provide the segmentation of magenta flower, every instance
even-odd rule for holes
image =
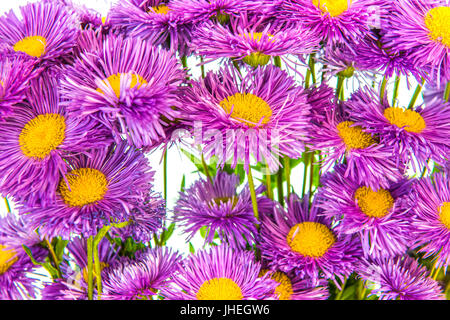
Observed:
[[[199,251],[195,254],[188,257],[180,262],[178,268],[173,275],[171,285],[161,290],[161,295],[170,300],[249,300],[274,298],[271,295],[278,283],[266,276],[259,277],[261,267],[260,263],[255,261],[253,252],[237,250],[225,245],[222,245]]]
[[[278,206],[274,207],[273,214],[263,215],[261,221],[261,240],[259,246],[262,257],[266,261],[269,268],[273,270],[278,270],[286,273],[290,272],[303,278],[307,278],[311,286],[315,286],[320,283],[320,279],[341,280],[353,272],[355,264],[362,254],[360,242],[356,236],[340,233],[332,224],[331,220],[322,216],[315,199],[310,207],[307,195],[303,200],[293,193],[288,200],[286,210]]]
[[[204,151],[206,159],[213,155],[217,156],[219,166],[229,162],[234,168],[241,160],[248,172],[251,156],[255,157],[256,161],[265,161],[273,173],[280,165],[278,157],[282,156],[299,157],[303,151],[307,133],[309,109],[303,89],[297,86],[294,79],[288,76],[286,72],[270,65],[252,70],[245,74],[239,74],[234,67],[228,65],[216,73],[209,72],[204,80],[192,81],[192,88],[187,88],[180,111],[186,119],[182,121],[193,129],[199,123],[208,130],[205,135],[210,134],[210,139],[202,139],[205,144]]]
[[[87,115],[104,123],[112,132],[118,143],[124,135],[130,143],[137,147],[147,146],[165,136],[164,128],[168,121],[174,120],[177,114],[173,107],[179,105],[177,94],[178,86],[184,78],[181,67],[174,56],[164,50],[154,47],[149,43],[138,38],[124,38],[112,36],[107,37],[97,53],[82,53],[81,58],[76,61],[73,67],[69,68],[62,83],[62,94],[67,101],[67,109],[75,115],[82,116]]]

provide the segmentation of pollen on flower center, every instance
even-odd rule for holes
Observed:
[[[59,191],[65,203],[71,207],[79,207],[93,203],[103,199],[108,189],[108,182],[104,174],[98,170],[90,168],[81,168],[70,171],[66,176],[69,186],[67,184],[64,178],[59,182]]]
[[[24,38],[16,43],[15,44],[13,48],[15,52],[23,52],[29,55],[29,56],[36,57],[36,58],[40,57],[45,53],[47,41],[45,37],[39,36],[30,36]]]
[[[0,275],[4,274],[18,259],[17,254],[13,249],[9,249],[8,250],[6,246],[0,244]]]
[[[105,84],[108,83],[110,84],[117,98],[120,98],[120,94],[121,80],[124,76],[126,74],[120,73],[116,74],[113,74],[103,81]],[[129,87],[129,88],[133,88],[137,85],[139,89],[143,84],[147,84],[147,81],[142,77],[133,73],[132,75],[131,73],[131,83]],[[98,92],[103,93],[103,92],[100,88],[96,88]]]
[[[285,273],[281,272],[276,272],[271,275],[271,279],[272,279],[279,283],[279,284],[275,289],[275,293],[278,297],[278,300],[290,300],[290,298],[293,293],[292,283],[288,276]],[[263,269],[260,273],[260,276],[264,276],[268,271],[267,269]]]
[[[19,145],[24,155],[31,158],[43,159],[59,146],[65,140],[65,131],[66,127],[65,122],[65,118],[59,114],[42,114],[34,118],[27,123],[22,130],[19,136]]]
[[[360,209],[366,216],[371,217],[380,218],[386,216],[394,205],[394,200],[391,194],[388,190],[382,189],[377,190],[379,191],[374,191],[370,188],[364,186],[357,189],[355,193],[354,198],[357,202],[357,204]]]
[[[432,39],[443,44],[448,47],[450,47],[450,7],[441,6],[430,9],[427,13],[425,17],[425,24],[430,32],[429,34]]]
[[[418,112],[411,110],[406,110],[402,108],[396,107],[391,107],[384,110],[384,115],[389,122],[394,125],[400,128],[404,128],[407,132],[420,133],[426,128],[426,124],[422,116]]]
[[[344,12],[349,9],[349,3],[351,6],[352,0],[312,0],[313,5],[317,7],[324,13],[328,12],[332,17],[338,16]]]
[[[152,7],[152,8],[156,14],[160,14],[164,15],[168,13],[170,10],[170,8],[166,5],[158,5],[160,6],[156,6]]]
[[[439,210],[439,214],[440,220],[449,230],[450,228],[450,202],[444,202],[441,206]]]
[[[204,282],[199,289],[196,295],[197,300],[242,300],[243,298],[242,292],[240,287],[232,280],[228,278],[214,278]]]
[[[376,143],[376,142],[369,133],[364,132],[361,126],[354,126],[354,122],[349,121],[345,121],[337,124],[338,133],[340,137],[343,141],[348,149],[364,149]]]
[[[292,250],[304,256],[316,258],[322,257],[335,242],[335,238],[331,230],[326,225],[315,222],[303,222],[293,226],[287,236],[287,242]]]
[[[250,93],[237,93],[233,95],[226,98],[220,102],[220,106],[228,113],[232,112],[231,113],[232,118],[239,121],[243,123],[249,127],[255,127],[259,123],[263,125],[268,123],[270,121],[272,114],[272,110],[267,102],[257,96]]]

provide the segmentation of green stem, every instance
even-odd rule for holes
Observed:
[[[167,154],[168,150],[167,149],[164,151],[163,162],[163,190],[164,200],[168,201],[167,200]]]
[[[395,79],[393,92],[392,107],[395,107],[397,96],[398,98],[398,94],[400,82],[400,77],[398,74]]]
[[[97,299],[101,301],[102,285],[101,268],[99,254],[99,241],[94,240],[93,256],[94,264],[94,270],[96,276],[97,290]]]
[[[247,174],[249,186],[250,191],[251,195],[253,210],[255,218],[259,221],[259,215],[257,202],[255,188],[253,180],[252,171],[250,165]]]
[[[380,103],[383,104],[384,99],[386,92],[386,88],[388,80],[387,80],[386,76],[383,76],[383,78],[380,89]]]
[[[423,87],[425,83],[425,80],[422,76],[422,81],[421,83],[417,85],[416,89],[409,104],[408,109],[412,109],[414,106],[419,95],[422,90]]]
[[[204,60],[203,56],[200,56],[201,65],[200,63],[200,65],[202,78],[205,78],[205,70],[204,63],[203,65]]]
[[[312,81],[315,85],[316,83],[315,66],[315,55],[316,54],[312,53],[309,58],[308,66],[311,71],[311,75]]]
[[[208,180],[211,184],[212,185],[214,184],[208,168],[208,166],[205,161],[203,154],[203,152],[201,158],[203,167],[205,171],[205,175],[206,175]]]
[[[93,300],[93,236],[90,236],[87,240],[87,266],[88,280],[87,278],[88,286],[88,300]]]
[[[307,176],[309,165],[310,152],[307,151],[309,150],[305,150],[304,155],[305,156],[304,167],[303,179],[302,186],[302,198],[303,198],[306,192],[306,186]]]
[[[364,300],[366,296],[366,290],[367,290],[365,285],[365,281],[361,279],[359,282],[358,287],[358,300]]]
[[[265,179],[266,183],[267,191],[266,189],[266,194],[269,199],[273,200],[273,193],[271,179],[271,175],[269,167],[267,165],[266,170]]]
[[[312,195],[312,191],[314,176],[314,159],[315,151],[312,151],[311,155],[310,168],[309,186],[309,203],[311,204]]]
[[[281,58],[278,56],[274,56],[274,65],[279,68],[281,69]]]
[[[344,80],[345,78],[341,76],[338,76],[336,91],[336,97],[340,99],[341,95],[341,93],[343,90]]]
[[[45,237],[45,242],[50,252],[50,254],[54,263],[55,267],[58,272],[58,277],[61,278],[62,278],[62,274],[59,266],[59,262],[57,258],[56,254],[53,247],[51,243],[48,239],[49,238]]]
[[[280,206],[284,206],[284,200],[283,181],[283,172],[282,168],[280,168],[277,173],[277,186],[278,198],[278,202],[282,205]]]
[[[287,198],[289,199],[291,186],[290,179],[290,172],[291,174],[290,165],[290,159],[289,157],[285,157],[284,160],[285,175],[286,179],[287,189]]]
[[[449,81],[446,86],[446,88],[444,94],[444,101],[449,102],[450,94],[450,81]]]

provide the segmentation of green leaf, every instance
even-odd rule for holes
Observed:
[[[175,227],[175,223],[171,223],[165,232],[164,231],[164,236],[163,243],[166,243],[172,235],[174,231]]]
[[[195,253],[195,249],[191,242],[189,242],[189,249],[190,253],[194,254]]]
[[[36,261],[33,256],[31,251],[26,245],[22,245],[22,246],[24,250],[31,260],[34,265],[38,265],[43,267],[48,271],[50,275],[53,279],[57,279],[60,278],[59,273],[59,271],[54,267],[52,265],[49,261],[42,263]]]
[[[199,231],[202,238],[206,238],[207,233],[208,231],[208,227],[206,226],[204,226],[200,228]]]
[[[180,191],[183,192],[184,192],[186,180],[185,174],[183,174],[183,177],[181,183]]]
[[[52,241],[52,245],[54,248],[55,253],[58,260],[58,262],[62,261],[64,253],[64,250],[67,245],[70,242],[67,240],[62,240],[62,238],[60,237],[55,237]]]
[[[356,285],[351,285],[353,286],[346,287],[342,296],[342,300],[355,300],[357,299],[356,294]]]

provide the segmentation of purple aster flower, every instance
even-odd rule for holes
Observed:
[[[206,57],[208,62],[220,58],[232,58],[254,67],[261,65],[265,65],[270,61],[271,57],[280,56],[284,59],[283,55],[292,54],[299,55],[308,54],[316,50],[318,46],[319,40],[312,36],[309,31],[302,28],[301,25],[295,25],[288,27],[281,27],[267,22],[266,18],[257,16],[249,17],[246,13],[242,13],[239,17],[232,17],[230,21],[230,26],[224,26],[210,21],[202,25],[193,32],[192,43],[193,49],[201,55]]]
[[[32,81],[30,88],[26,94],[26,100],[21,104],[16,106],[11,115],[0,128],[0,135],[2,142],[0,146],[0,192],[6,196],[12,196],[31,205],[40,203],[44,205],[55,200],[55,192],[61,176],[67,172],[66,160],[76,153],[83,152],[89,148],[95,148],[107,145],[111,142],[108,131],[97,122],[85,117],[76,117],[64,108],[58,90],[58,81],[52,75],[43,75],[38,79]]]
[[[68,159],[70,171],[60,179],[58,184],[54,191],[56,195],[55,203],[46,206],[32,207],[23,204],[18,208],[22,214],[28,214],[34,225],[39,228],[41,234],[51,236],[60,236],[68,239],[72,233],[88,236],[97,234],[97,229],[112,222],[127,221],[131,216],[131,212],[138,201],[150,192],[153,175],[147,160],[142,152],[131,147],[124,143],[116,145],[79,155]]]
[[[11,114],[14,105],[25,100],[26,92],[32,69],[32,65],[21,58],[11,58],[5,57],[0,60],[0,122],[3,122],[5,117]]]
[[[442,163],[447,157],[450,146],[450,104],[443,104],[442,101],[437,99],[432,101],[425,106],[416,107],[415,109],[409,109],[401,107],[391,107],[386,96],[382,103],[378,95],[372,88],[366,87],[353,94],[347,105],[356,124],[364,127],[366,132],[379,137],[380,143],[393,147],[393,153],[405,164],[411,161],[414,165],[414,160],[421,165],[425,165],[429,159]]]
[[[371,289],[371,295],[377,295],[382,300],[446,300],[439,283],[430,278],[428,270],[411,257],[405,256],[397,256],[399,257],[377,259],[368,261],[368,260],[362,261],[358,267],[358,273],[361,278],[369,282]]]
[[[303,89],[297,86],[294,79],[288,76],[287,72],[271,65],[250,70],[244,75],[240,75],[233,66],[227,65],[217,73],[209,72],[204,79],[192,82],[192,87],[187,90],[180,108],[182,113],[187,119],[182,121],[197,131],[199,124],[208,130],[204,135],[211,138],[198,137],[205,143],[204,152],[206,159],[215,154],[218,159],[218,164],[222,165],[229,161],[232,167],[236,166],[238,161],[242,161],[247,172],[251,154],[258,162],[264,160],[272,171],[277,170],[280,165],[278,156],[299,157],[304,149],[307,132],[309,109]]]
[[[322,125],[326,120],[326,114],[335,108],[336,100],[337,100],[336,95],[334,89],[330,87],[325,83],[321,83],[320,85],[315,87],[311,87],[306,91],[307,95],[307,101],[311,108],[311,121],[317,125]]]
[[[365,183],[373,189],[380,187],[388,187],[390,181],[399,181],[403,176],[403,167],[400,169],[393,157],[393,147],[378,142],[377,138],[366,132],[365,128],[355,125],[344,104],[339,104],[325,111],[325,121],[322,114],[318,120],[313,120],[310,130],[310,139],[311,149],[316,150],[320,150],[326,157],[324,158],[321,170],[325,172],[332,168],[335,164],[346,162],[347,164],[345,176],[354,179],[359,177],[360,183]]]
[[[21,21],[11,9],[5,16],[0,17],[0,40],[4,42],[8,47],[9,51],[18,53],[31,60],[36,65],[48,66],[64,59],[66,55],[70,55],[75,45],[78,34],[78,23],[75,17],[62,6],[52,3],[31,3],[20,8],[22,19]]]
[[[114,232],[123,239],[131,237],[138,242],[150,242],[153,238],[155,232],[162,227],[162,222],[166,215],[166,208],[164,199],[158,194],[149,194],[137,201],[134,207],[130,212],[129,220],[129,224],[125,227],[117,229]]]
[[[170,8],[174,11],[183,13],[186,20],[190,21],[195,24],[203,23],[209,20],[213,20],[221,23],[225,23],[229,22],[231,16],[236,17],[243,12],[257,9],[262,4],[251,0],[175,0],[170,1]]]
[[[185,17],[183,11],[172,10],[171,2],[163,0],[127,0],[118,2],[111,8],[108,18],[111,24],[129,36],[138,37],[147,40],[151,43],[164,45],[174,52],[179,49],[181,57],[189,55],[188,44],[191,39],[192,22]]]
[[[161,295],[171,300],[258,300],[271,298],[270,294],[274,291],[278,283],[270,279],[267,275],[259,277],[261,266],[259,262],[255,261],[253,252],[237,250],[225,245],[221,245],[205,250],[198,251],[195,255],[191,255],[182,261],[173,275],[171,284],[161,290]]]
[[[288,1],[284,1],[278,11],[281,19],[299,22],[309,29],[318,37],[322,39],[327,43],[340,43],[349,44],[356,43],[364,38],[370,32],[370,27],[376,23],[373,18],[376,9],[380,8],[377,1],[369,0],[339,0],[335,1],[323,0],[292,0]]]
[[[129,300],[150,299],[157,294],[160,289],[167,286],[172,274],[176,269],[181,259],[179,254],[166,247],[149,249],[145,252],[136,260],[125,258],[108,270],[104,283],[104,291],[102,298],[108,300]]]
[[[415,215],[412,222],[413,229],[413,235],[416,240],[416,246],[420,248],[419,251],[425,253],[425,257],[434,256],[436,260],[436,268],[444,267],[447,268],[450,264],[450,183],[449,172],[434,173],[432,176],[420,179],[415,185],[411,196]]]
[[[207,227],[208,232],[205,238],[205,242],[211,243],[217,233],[221,240],[231,245],[241,248],[245,248],[247,243],[251,245],[255,242],[255,238],[258,232],[256,227],[259,223],[253,212],[252,202],[248,185],[238,192],[237,189],[240,183],[239,176],[219,171],[213,181],[213,185],[208,179],[201,179],[195,182],[191,187],[180,193],[180,197],[174,209],[174,221],[185,229],[185,233],[189,233],[187,242],[203,227]],[[258,211],[269,211],[273,205],[272,201],[260,194],[264,191],[264,187],[256,190],[258,206]]]
[[[278,300],[324,300],[328,299],[329,295],[328,288],[327,289],[328,284],[326,280],[321,279],[320,284],[314,287],[311,287],[309,282],[301,277],[297,276],[292,272],[287,274],[283,272],[278,271],[272,272],[266,269],[263,269],[260,274],[263,275],[269,272],[271,279],[275,280],[279,284],[275,289],[275,295],[277,295]]]
[[[64,7],[68,11],[76,17],[80,24],[82,29],[98,29],[104,27],[107,21],[107,18],[102,18],[100,14],[94,10],[78,3],[74,3],[73,1],[69,0],[45,0],[41,2],[47,3],[51,3],[59,5]]]
[[[104,123],[113,133],[118,142],[122,136],[126,136],[129,142],[138,148],[149,145],[165,135],[164,128],[177,114],[173,107],[179,104],[177,96],[178,85],[183,81],[184,75],[176,58],[170,53],[152,46],[151,44],[141,39],[109,36],[105,40],[98,53],[82,53],[81,58],[76,61],[74,67],[67,69],[67,77],[62,83],[63,96],[68,100],[67,107],[74,115],[83,116],[88,115]]]
[[[51,301],[60,300],[88,300],[87,290],[78,286],[79,285],[72,284],[60,279],[56,279],[51,283],[47,285],[43,288],[41,293],[42,297],[42,300],[53,300]],[[93,300],[97,299],[96,292],[94,289]]]
[[[355,262],[357,262],[362,253],[361,246],[357,237],[341,233],[331,225],[331,221],[321,215],[321,209],[316,205],[318,200],[314,199],[311,206],[309,205],[308,194],[302,201],[296,194],[292,194],[287,201],[287,211],[280,206],[274,207],[273,215],[263,215],[261,221],[261,240],[259,246],[261,250],[262,258],[266,260],[269,268],[287,273],[291,272],[296,275],[303,278],[308,277],[310,286],[316,286],[319,282],[320,278],[336,280],[336,278],[342,279],[353,272]]]
[[[4,218],[0,218],[0,243],[7,243],[9,248],[15,250],[16,252],[23,251],[23,245],[27,246],[30,249],[34,259],[41,262],[47,256],[48,252],[41,244],[43,240],[36,230],[31,226],[31,222],[28,216],[18,216],[12,213],[8,213]]]
[[[390,9],[388,26],[383,29],[385,33],[386,44],[390,51],[395,52],[399,52],[406,51],[415,65],[420,68],[425,67],[430,68],[430,78],[442,78],[446,81],[450,81],[450,57],[449,53],[450,45],[450,8],[447,0],[431,0],[427,1],[413,0],[393,1]]]
[[[403,51],[394,52],[390,50],[386,43],[386,38],[382,35],[376,34],[372,31],[372,35],[368,36],[362,41],[358,43],[355,49],[356,53],[356,59],[358,63],[362,68],[375,70],[378,73],[384,75],[388,78],[392,77],[394,75],[403,75],[407,77],[412,74],[420,83],[422,77],[426,77],[425,70],[422,68],[417,68],[411,58],[409,52]]]
[[[319,200],[320,205],[323,209],[323,215],[338,222],[336,229],[345,234],[357,234],[360,239],[365,256],[377,257],[384,256],[393,256],[406,253],[412,240],[411,235],[412,209],[408,200],[410,190],[411,180],[404,180],[397,183],[391,183],[389,188],[372,189],[359,181],[350,177],[345,177],[346,167],[341,165],[335,168],[334,173],[328,173],[323,177]]]
[[[22,244],[26,245],[31,251],[35,259],[42,262],[47,255],[47,251],[39,245],[40,239],[38,235],[30,226],[29,222],[26,217],[22,218],[16,216],[11,213],[4,217],[0,217],[0,300],[14,300],[18,299],[35,298],[37,291],[36,279],[31,278],[30,275],[35,272],[34,265],[31,260],[23,249]]]
[[[328,82],[335,77],[342,77],[340,78],[351,80],[352,87],[352,91],[362,83],[371,84],[375,78],[374,71],[360,64],[359,53],[352,51],[350,47],[341,44],[331,46],[323,50],[322,54],[317,57],[317,60],[322,67],[322,71],[324,74],[324,80]]]

